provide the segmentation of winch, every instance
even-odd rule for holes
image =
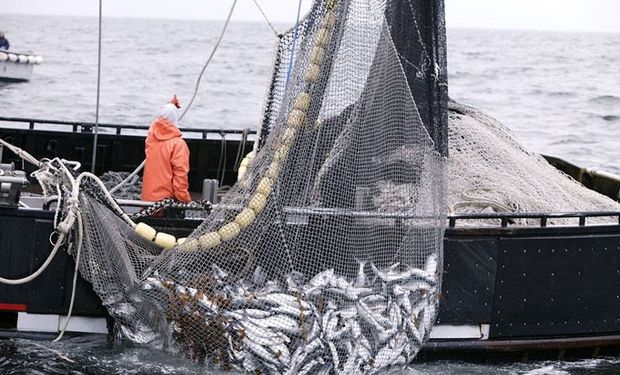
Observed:
[[[5,164],[0,164],[0,207],[6,206],[11,207],[18,207],[21,193],[22,187],[28,184],[25,171],[15,170],[15,167],[13,163],[7,163]]]

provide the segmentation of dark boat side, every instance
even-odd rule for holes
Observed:
[[[421,355],[422,360],[437,358],[492,359],[522,357],[570,355],[585,356],[620,353],[620,300],[616,287],[620,282],[620,212],[562,214],[545,213],[515,214],[487,214],[450,216],[444,243],[443,298],[438,319],[430,341]],[[74,264],[72,257],[63,251],[54,260],[50,268],[30,284],[16,287],[0,285],[0,308],[6,336],[33,331],[35,322],[43,331],[56,332],[63,315],[67,315]],[[53,230],[54,213],[50,205],[32,198],[28,203],[34,208],[0,207],[0,256],[7,260],[0,265],[0,274],[15,278],[27,274],[45,259],[50,250],[49,235]],[[226,184],[234,182],[240,150],[249,151],[252,146],[251,138],[243,140],[239,131],[220,139],[211,139],[208,131],[205,137],[187,139],[195,155],[210,155],[200,163],[207,163],[210,175],[190,174],[193,187],[201,186],[200,178],[213,178],[224,174]],[[90,125],[73,123],[71,132],[29,129],[17,132],[13,129],[0,129],[0,136],[4,138],[9,134],[18,146],[36,150],[34,155],[43,156],[52,149],[59,155],[69,151],[89,153]],[[141,151],[131,152],[132,164],[117,156],[120,150],[135,150],[142,146],[143,135],[122,134],[128,130],[139,131],[144,129],[112,126],[113,134],[100,135],[101,144],[105,146],[99,171],[109,168],[130,171],[142,160]],[[80,279],[74,315],[84,319],[76,324],[74,331],[106,333],[105,311],[88,283]],[[144,218],[145,223],[181,238],[191,232],[201,221],[196,219]],[[536,228],[513,225],[515,220],[524,217],[537,219],[541,223]],[[575,224],[568,226],[549,226],[550,219],[572,217]],[[601,216],[613,217],[613,224],[593,225],[592,219]],[[477,219],[493,219],[494,226],[466,225]],[[307,231],[313,231],[320,221],[310,219],[306,221]],[[609,177],[602,186],[613,186],[618,180]],[[124,208],[135,211],[139,202],[130,202]],[[50,325],[39,324],[44,319],[52,320]]]
[[[449,216],[444,242],[444,273],[439,318],[420,358],[500,358],[504,356],[563,355],[573,352],[585,356],[620,353],[620,297],[616,286],[620,284],[620,212],[591,213],[566,213],[495,214]],[[392,25],[396,50],[404,57],[417,57],[422,44],[431,47],[431,62],[438,77],[417,77],[415,67],[405,66],[405,72],[423,120],[440,153],[447,156],[447,76],[443,2],[399,2],[386,13],[395,21]],[[72,257],[64,251],[59,253],[47,270],[30,284],[16,287],[0,285],[0,310],[6,326],[5,337],[35,331],[57,333],[69,306],[74,265]],[[0,208],[0,253],[0,276],[19,277],[29,273],[43,262],[52,247],[48,238],[54,229],[53,203],[32,197],[27,208],[7,205]],[[28,151],[38,158],[59,156],[83,162],[82,169],[90,169],[93,123],[36,120],[0,117],[0,122],[16,124],[18,129],[0,127],[0,137]],[[191,152],[190,189],[199,194],[205,179],[218,179],[222,185],[233,185],[241,158],[252,149],[256,136],[252,131],[238,131],[182,129]],[[97,171],[99,175],[107,171],[132,171],[143,159],[146,127],[100,124]],[[105,310],[89,284],[80,278],[71,332],[108,333]],[[549,159],[553,164],[582,181],[589,187],[618,200],[620,180],[610,175],[579,172],[560,160]],[[141,219],[158,230],[183,238],[201,223],[196,219],[176,219],[172,211],[170,217]],[[298,213],[287,225],[302,225],[301,232],[320,233],[322,222],[332,220],[325,212]],[[411,38],[413,26],[405,11],[420,10],[421,39]],[[391,240],[393,226],[402,225],[403,217],[373,224]],[[514,226],[514,221],[525,216],[540,219],[539,227]],[[550,226],[550,219],[558,216],[574,218],[574,225]],[[591,219],[602,215],[613,217],[613,224],[594,225]],[[135,212],[141,202],[125,202],[124,209]],[[492,219],[493,225],[466,225],[480,219]],[[6,154],[3,159],[21,165],[21,159]],[[269,241],[270,230],[266,232],[261,241]],[[357,220],[341,211],[346,220]],[[596,175],[588,186],[588,175]],[[344,251],[353,244],[343,243]],[[270,130],[267,122],[262,131]]]

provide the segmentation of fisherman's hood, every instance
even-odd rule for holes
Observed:
[[[154,120],[149,129],[149,136],[154,138],[159,141],[163,141],[177,137],[181,137],[181,133],[177,127],[166,117],[160,116]]]

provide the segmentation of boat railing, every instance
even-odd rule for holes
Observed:
[[[591,212],[580,212],[558,213],[486,213],[466,214],[452,215],[448,216],[448,225],[450,229],[455,229],[458,221],[489,220],[499,220],[502,228],[506,228],[510,225],[516,224],[518,219],[530,219],[539,220],[539,227],[546,227],[549,223],[550,219],[574,219],[578,220],[578,226],[587,226],[587,219],[592,218],[616,218],[619,226],[620,224],[620,211],[595,211]]]
[[[63,131],[70,131],[74,133],[94,133],[95,123],[76,121],[52,120],[0,116],[0,126],[4,123],[10,123],[27,124],[27,130],[50,130],[48,129],[43,129],[43,126],[51,126]],[[186,135],[196,138],[207,139],[210,134],[220,135],[222,138],[227,135],[236,134],[244,136],[252,135],[256,135],[256,131],[249,129],[227,129],[205,128],[184,128],[178,128]],[[120,135],[130,135],[128,131],[138,131],[146,133],[149,126],[102,123],[97,125],[101,129],[111,129],[113,134]]]
[[[550,219],[576,219],[580,227],[588,226],[587,219],[600,218],[617,218],[616,222],[620,226],[620,211],[593,211],[591,212],[539,213],[488,213],[466,214],[448,214],[448,228],[453,229],[457,228],[457,221],[463,222],[481,220],[492,220],[499,221],[501,228],[507,228],[511,225],[517,226],[517,219],[530,219],[539,220],[539,227],[544,228],[548,226]],[[282,210],[289,215],[301,214],[325,217],[330,216],[345,216],[361,218],[382,219],[401,219],[417,221],[419,223],[431,223],[433,227],[437,225],[437,218],[433,216],[423,216],[412,214],[373,212],[367,212],[327,208],[310,208],[286,207]],[[137,200],[126,200],[120,199],[116,201],[122,206],[129,208],[146,208],[154,203]],[[43,210],[49,210],[52,204],[57,202],[57,196],[52,196],[47,199],[43,205]],[[242,205],[224,205],[228,210],[242,210]],[[187,211],[203,211],[204,208],[183,208]],[[610,220],[607,224],[612,224]],[[223,205],[216,205],[214,207]]]

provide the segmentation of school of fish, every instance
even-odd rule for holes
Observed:
[[[212,275],[215,281],[205,290],[184,286],[157,276],[147,278],[140,287],[151,294],[160,294],[157,300],[170,302],[165,311],[168,328],[177,342],[194,359],[205,360],[219,367],[264,374],[338,374],[379,373],[389,368],[404,367],[411,362],[428,337],[436,315],[440,287],[437,255],[427,257],[424,268],[408,268],[397,263],[386,269],[379,269],[373,263],[359,262],[358,276],[351,280],[338,276],[332,268],[319,273],[305,283],[302,274],[292,272],[281,282],[271,281],[259,267],[245,279],[230,283],[226,272],[214,265]]]

